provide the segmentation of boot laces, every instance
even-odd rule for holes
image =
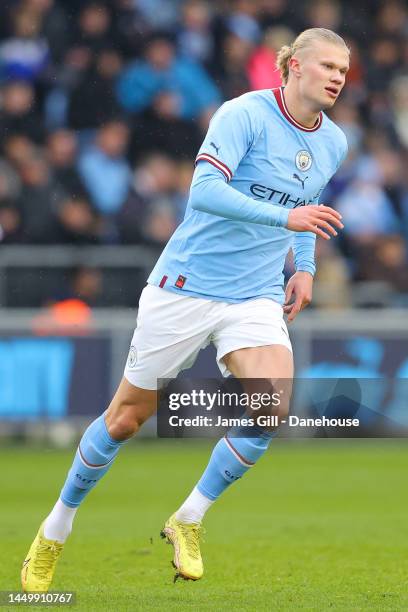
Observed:
[[[192,558],[196,559],[200,559],[200,548],[199,546],[200,538],[204,532],[204,528],[199,524],[180,524],[180,528],[183,536],[185,540],[188,553]]]
[[[34,565],[33,574],[41,579],[46,579],[51,567],[50,560],[52,565],[55,563],[61,551],[62,546],[57,543],[48,544],[43,542],[41,542],[38,547],[37,553]]]

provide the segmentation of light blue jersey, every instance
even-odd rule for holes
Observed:
[[[280,303],[284,301],[283,270],[288,250],[293,249],[296,269],[315,273],[314,257],[315,237],[313,233],[292,232],[286,228],[289,210],[294,207],[318,203],[320,194],[347,154],[347,142],[344,134],[324,113],[320,113],[314,127],[308,128],[301,125],[290,115],[285,105],[283,88],[250,92],[223,104],[213,116],[205,139],[199,151],[184,220],[172,235],[147,282],[181,294],[234,303],[260,297],[268,297]]]

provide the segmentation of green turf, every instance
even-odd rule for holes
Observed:
[[[77,517],[74,531],[61,558],[53,586],[54,590],[73,590],[77,592],[76,610],[178,610],[317,610],[408,610],[408,446],[402,441],[315,441],[308,442],[275,441],[274,447],[244,479],[230,489],[208,513],[203,551],[206,574],[200,582],[172,582],[171,547],[164,544],[158,536],[161,525],[191,489],[206,463],[210,446],[206,443],[180,441],[140,442],[122,450],[120,457],[103,481],[90,495]],[[18,590],[20,565],[40,522],[55,500],[71,460],[72,452],[13,448],[0,451],[1,478],[0,529],[0,590]]]

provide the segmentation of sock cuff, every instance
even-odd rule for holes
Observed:
[[[241,464],[247,468],[253,467],[252,466],[256,463],[253,461],[251,461],[242,455],[228,437],[225,434],[224,438],[223,438],[228,449],[239,462]]]
[[[220,492],[218,490],[216,494],[211,493],[203,487],[203,485],[200,480],[200,482],[196,485],[197,490],[205,497],[211,501],[215,501],[219,496]],[[223,478],[221,482],[222,482],[223,486],[225,486],[225,481]]]
[[[65,498],[64,499],[63,494],[61,494],[60,497],[60,499],[64,505],[70,508],[78,508],[81,502],[79,500],[78,503],[73,503],[69,501]]]

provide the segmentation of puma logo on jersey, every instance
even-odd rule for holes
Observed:
[[[304,185],[305,181],[310,177],[306,176],[303,180],[298,176],[299,175],[295,173],[294,175],[293,173],[293,178],[299,181],[302,185],[302,189],[304,189]]]
[[[210,142],[210,146],[212,146],[216,151],[217,156],[219,153],[219,149],[221,148],[213,143],[215,142]]]

